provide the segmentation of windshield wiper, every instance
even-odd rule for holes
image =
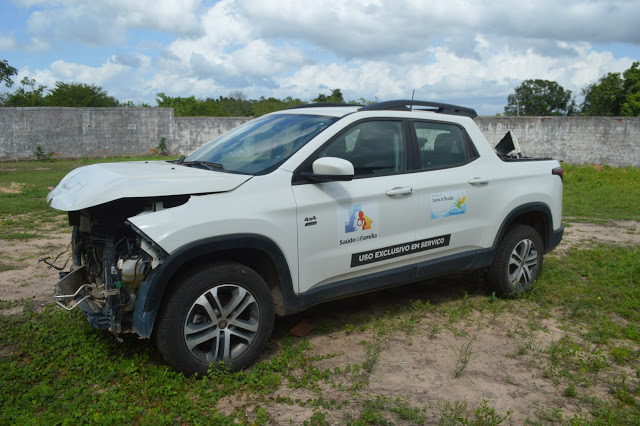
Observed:
[[[202,161],[199,160],[195,161],[183,161],[179,163],[176,164],[178,164],[189,167],[198,167],[203,168],[209,170],[224,170],[224,168],[222,164],[205,161]]]

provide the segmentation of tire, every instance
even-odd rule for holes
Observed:
[[[249,366],[263,350],[272,332],[274,321],[274,312],[272,296],[266,283],[255,271],[237,263],[223,263],[204,266],[195,270],[181,281],[169,296],[160,313],[156,334],[156,344],[165,359],[177,370],[188,376],[195,374],[206,376],[210,363],[220,369],[222,361],[224,366],[233,372]]]
[[[537,231],[528,225],[516,225],[509,230],[500,242],[493,265],[489,269],[488,276],[494,290],[498,296],[516,295],[531,290],[540,273],[543,262],[543,242]]]

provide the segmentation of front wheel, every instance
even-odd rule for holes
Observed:
[[[531,290],[541,271],[543,260],[543,242],[538,232],[532,227],[525,225],[516,225],[507,232],[499,245],[493,265],[489,269],[489,279],[496,293],[500,296],[527,292]]]
[[[272,332],[274,320],[273,300],[267,284],[255,271],[238,263],[225,263],[202,267],[183,279],[169,296],[168,301],[160,313],[156,341],[158,348],[168,362],[175,368],[188,376],[195,374],[205,375],[211,363],[218,367],[221,362],[233,372],[246,367],[262,352]]]

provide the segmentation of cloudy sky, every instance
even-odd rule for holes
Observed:
[[[455,103],[476,108],[479,113],[491,115],[503,111],[507,96],[523,80],[537,78],[553,80],[578,94],[581,89],[608,72],[621,72],[640,59],[640,0],[526,0],[183,0],[0,0],[0,57],[19,70],[18,82],[25,75],[51,88],[57,80],[99,85],[120,100],[155,104],[155,93],[162,92],[172,96],[216,97],[240,90],[249,98],[291,96],[307,100],[338,87],[348,100],[360,98],[386,100],[410,97],[414,88],[418,99]]]

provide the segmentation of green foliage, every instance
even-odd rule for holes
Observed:
[[[35,158],[37,161],[48,162],[52,161],[52,158],[54,154],[54,152],[45,152],[43,148],[38,144],[35,149],[33,153]]]
[[[441,426],[467,425],[482,426],[489,426],[502,424],[503,422],[508,421],[513,411],[508,410],[503,417],[496,413],[495,409],[488,405],[488,400],[483,400],[482,404],[473,411],[473,416],[468,410],[468,405],[466,401],[457,401],[453,404],[447,401],[440,407],[440,417],[438,423]]]
[[[596,218],[602,218],[624,220],[640,220],[640,212],[637,208],[640,204],[640,169],[629,167],[622,168],[592,165],[577,165],[563,164],[562,166],[565,170],[564,178],[563,215],[588,220]]]
[[[634,62],[631,67],[622,73],[609,73],[598,80],[598,82],[590,85],[582,91],[585,98],[581,106],[583,115],[594,116],[640,116],[640,62]]]
[[[247,100],[245,95],[241,92],[234,92],[228,97],[221,96],[218,98],[197,99],[193,96],[189,97],[172,97],[162,93],[156,94],[156,101],[159,107],[173,108],[176,117],[193,116],[214,116],[231,117],[250,116],[257,117],[268,113],[277,111],[304,104],[301,100],[288,97],[282,100],[271,97],[267,98],[262,97],[258,100]]]
[[[9,65],[6,59],[0,60],[0,84],[4,84],[8,88],[12,87],[13,83],[12,77],[18,74],[17,69]]]
[[[318,97],[314,98],[311,102],[320,103],[345,103],[341,91],[338,87],[337,89],[332,89],[331,93],[332,94],[328,96],[323,94],[319,94]]]
[[[45,105],[53,107],[115,107],[120,104],[115,98],[108,95],[107,92],[102,90],[102,87],[95,85],[89,85],[81,83],[65,83],[61,81],[57,81],[54,88],[45,97]]]
[[[570,90],[566,90],[556,82],[547,80],[533,79],[522,81],[522,84],[514,89],[514,93],[509,95],[507,99],[507,105],[504,109],[505,116],[514,116],[518,115],[527,116],[543,116],[574,115],[576,107]]]
[[[167,149],[168,149],[165,137],[161,137],[159,142],[155,149],[154,150],[156,155],[161,155],[165,156],[168,154]]]
[[[28,77],[24,77],[20,82],[21,86],[13,92],[5,96],[3,102],[3,106],[10,107],[36,107],[45,105],[44,92],[47,86],[39,85],[36,87],[35,79],[29,79]]]
[[[272,97],[266,98],[262,97],[256,101],[251,101],[251,116],[256,117],[269,113],[286,109],[304,104],[304,102],[299,99],[295,99],[291,97],[287,97],[281,100]]]
[[[347,416],[347,425],[391,425],[395,424],[388,418],[392,416],[399,421],[406,422],[413,424],[425,424],[426,418],[424,409],[411,408],[407,402],[408,398],[404,397],[398,397],[394,399],[383,396],[377,396],[374,398],[369,398],[364,401],[362,410],[358,418],[355,418],[351,415]]]
[[[463,344],[458,348],[452,348],[456,354],[456,364],[454,372],[454,377],[456,378],[460,377],[468,365],[469,361],[473,358],[473,349],[472,347],[473,343],[477,337],[477,335],[471,338],[467,343]]]
[[[573,397],[577,396],[577,392],[575,388],[575,385],[572,383],[567,386],[563,392],[563,395],[569,397]]]

